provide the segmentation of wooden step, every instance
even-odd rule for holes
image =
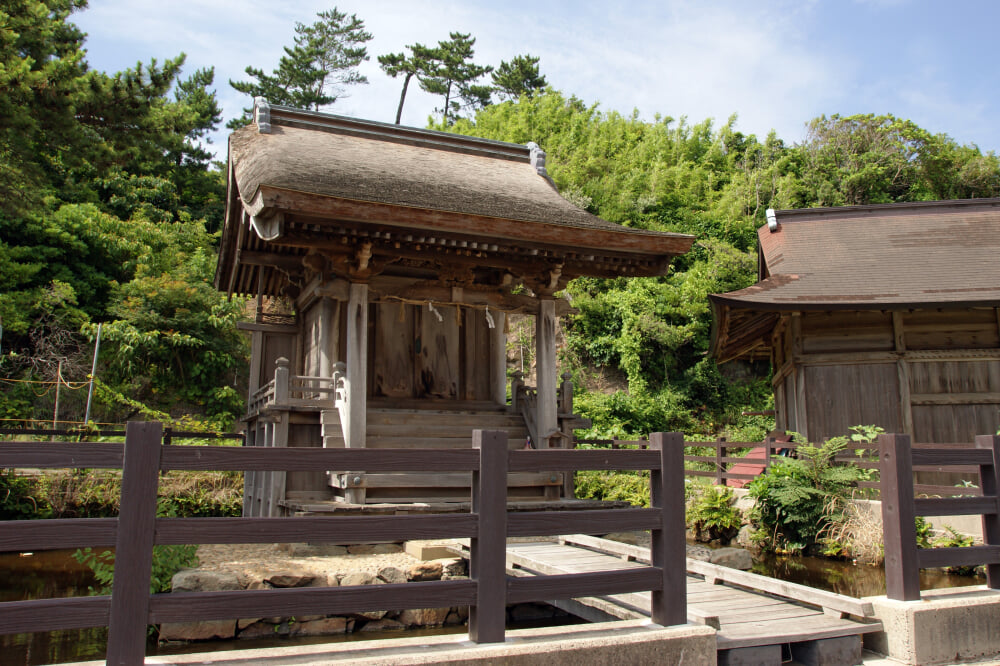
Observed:
[[[472,447],[472,441],[471,436],[467,438],[441,438],[405,437],[376,437],[369,436],[365,442],[368,449],[467,449]],[[516,438],[508,438],[508,450],[524,449],[526,436]]]
[[[417,434],[423,437],[451,437],[470,438],[474,428],[464,425],[456,425],[445,423],[431,423],[417,427],[411,425],[368,423],[367,432],[369,436],[375,435],[385,437],[405,437]],[[509,437],[520,436],[525,438],[527,432],[523,422],[519,424],[491,424],[486,428],[480,429],[501,430],[508,432]]]

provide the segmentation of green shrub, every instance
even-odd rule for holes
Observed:
[[[197,545],[157,545],[153,547],[150,586],[150,594],[170,592],[172,576],[182,569],[197,566],[198,560],[196,555]],[[91,548],[84,548],[73,552],[74,559],[92,570],[98,585],[90,588],[90,592],[95,595],[110,594],[114,574],[115,554],[112,550],[95,550]]]
[[[34,483],[29,479],[18,476],[13,470],[0,470],[0,520],[15,520],[45,518],[51,516],[51,507],[45,499],[38,497],[37,489]]]
[[[776,458],[768,471],[749,484],[749,494],[756,501],[750,518],[757,527],[760,544],[765,550],[795,552],[803,551],[814,546],[822,534],[830,530],[830,524],[843,520],[839,512],[830,508],[843,505],[831,501],[835,498],[844,498],[865,474],[854,464],[833,464],[836,455],[847,448],[847,437],[838,437],[829,440],[821,446],[800,445],[797,450],[798,458]]]
[[[946,534],[934,540],[932,545],[936,548],[954,548],[969,547],[973,545],[974,541],[973,537],[958,532],[950,526],[945,525]],[[975,574],[977,570],[977,566],[951,566],[944,568],[946,572],[958,575],[970,576]]]
[[[686,513],[686,521],[690,529],[694,531],[696,540],[702,542],[718,541],[724,544],[728,543],[738,532],[742,522],[740,513],[734,505],[734,498],[732,490],[723,486],[706,486],[696,494]]]
[[[649,484],[649,472],[580,471],[575,476],[576,497],[583,499],[618,501],[624,501],[636,506],[648,507],[650,503]]]

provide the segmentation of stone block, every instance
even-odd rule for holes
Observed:
[[[249,640],[272,637],[276,636],[275,625],[264,621],[260,621],[242,628],[237,634],[236,639]]]
[[[847,636],[845,637],[834,638],[791,644],[791,657],[804,666],[851,666],[863,663],[861,636]]]
[[[753,564],[752,557],[750,553],[742,548],[720,548],[712,551],[708,561],[713,564],[741,570],[750,570]]]
[[[160,625],[159,634],[159,639],[163,641],[193,641],[217,639],[232,639],[236,634],[236,620],[213,620],[209,621],[182,623],[164,623]]]
[[[171,582],[171,589],[175,592],[202,592],[240,590],[244,588],[236,573],[211,571],[200,569],[185,569],[173,575]]]
[[[404,630],[407,626],[396,620],[385,618],[382,619],[368,622],[358,630],[362,632],[395,631]]]
[[[451,609],[447,608],[413,609],[408,609],[401,612],[398,619],[403,624],[407,626],[438,626],[444,624]]]
[[[369,585],[376,584],[377,580],[375,576],[367,572],[351,572],[340,578],[339,583],[340,586],[346,586]]]
[[[439,560],[422,562],[412,565],[407,572],[407,578],[411,581],[425,581],[440,580],[443,573],[443,563]]]
[[[875,615],[883,624],[883,631],[865,635],[864,647],[908,664],[940,664],[996,657],[1000,655],[1000,591],[990,590],[981,585],[968,587],[921,591],[921,601],[903,602],[876,596],[865,600],[873,604]]]
[[[462,557],[452,557],[450,558],[444,558],[433,560],[442,564],[442,578],[449,579],[467,575],[467,563]]]
[[[312,636],[342,634],[347,632],[348,623],[348,619],[343,617],[330,617],[326,618],[297,622],[291,625],[291,636]]]
[[[451,546],[452,542],[444,541],[418,540],[405,542],[404,549],[406,553],[419,560],[432,560],[451,557],[454,556],[454,551]]]
[[[309,586],[316,579],[315,575],[311,573],[288,571],[282,571],[271,574],[263,580],[273,588],[292,588]]]
[[[395,567],[385,567],[380,569],[377,575],[378,579],[385,583],[392,584],[407,583],[407,576],[403,571]]]
[[[295,543],[279,544],[279,550],[287,554],[292,557],[325,557],[340,556],[348,554],[346,546],[327,544]]]

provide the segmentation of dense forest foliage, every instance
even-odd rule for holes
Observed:
[[[0,229],[0,419],[52,419],[55,382],[64,382],[60,420],[80,420],[98,323],[103,327],[92,421],[117,422],[136,415],[195,419],[215,427],[229,427],[244,407],[247,343],[236,327],[245,305],[216,292],[211,285],[224,196],[223,165],[213,165],[204,138],[223,121],[215,95],[212,69],[183,75],[184,56],[111,74],[93,71],[87,66],[82,34],[68,19],[84,0],[0,0]],[[809,122],[807,140],[790,146],[773,134],[763,139],[737,131],[735,116],[721,126],[659,116],[652,121],[604,110],[546,86],[537,57],[519,56],[494,68],[472,63],[474,37],[454,32],[449,40],[378,58],[388,76],[403,76],[400,109],[411,77],[445,100],[433,128],[520,143],[535,141],[547,151],[549,171],[565,197],[603,218],[630,226],[696,234],[699,243],[662,278],[630,280],[578,279],[567,292],[580,313],[567,320],[563,360],[582,386],[595,386],[594,375],[604,368],[620,379],[613,390],[581,390],[577,404],[595,422],[594,435],[631,435],[666,429],[710,437],[725,428],[732,438],[757,437],[769,426],[766,418],[740,416],[740,410],[765,408],[770,400],[766,367],[735,366],[724,375],[707,355],[711,323],[707,294],[745,287],[756,279],[755,229],[763,223],[765,209],[992,196],[1000,195],[1000,165],[996,157],[891,116],[821,117]],[[345,69],[331,80],[321,66],[329,57],[330,15],[354,28],[354,63],[367,59],[363,21],[333,11],[311,26],[298,25],[295,46],[285,50],[288,61],[269,75],[248,66],[253,83],[230,83],[253,94],[263,84],[291,91],[282,71],[312,93],[308,107],[337,96],[323,86],[356,82]],[[493,88],[477,82],[492,71]]]

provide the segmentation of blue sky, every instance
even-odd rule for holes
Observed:
[[[738,130],[764,137],[772,128],[789,143],[805,139],[805,123],[820,114],[889,113],[912,120],[929,131],[1000,153],[1000,91],[996,45],[1000,3],[968,0],[658,0],[582,2],[525,0],[491,1],[350,0],[335,3],[340,10],[359,15],[375,38],[368,44],[372,59],[362,67],[371,84],[354,88],[327,111],[369,119],[393,122],[401,84],[380,72],[374,55],[400,51],[414,41],[432,45],[452,31],[471,32],[476,38],[476,62],[495,65],[523,52],[541,57],[541,70],[555,88],[603,108],[652,119],[655,113],[696,122],[712,117],[720,124],[735,112]],[[186,71],[214,65],[217,91],[227,120],[250,103],[247,97],[229,88],[228,80],[243,80],[247,64],[270,71],[293,36],[295,22],[312,23],[316,13],[332,6],[329,2],[258,0],[91,0],[90,7],[72,18],[86,32],[90,66],[113,73],[142,61],[187,54]],[[402,123],[422,127],[439,100],[410,85]],[[224,129],[215,136],[216,151],[225,145]]]

